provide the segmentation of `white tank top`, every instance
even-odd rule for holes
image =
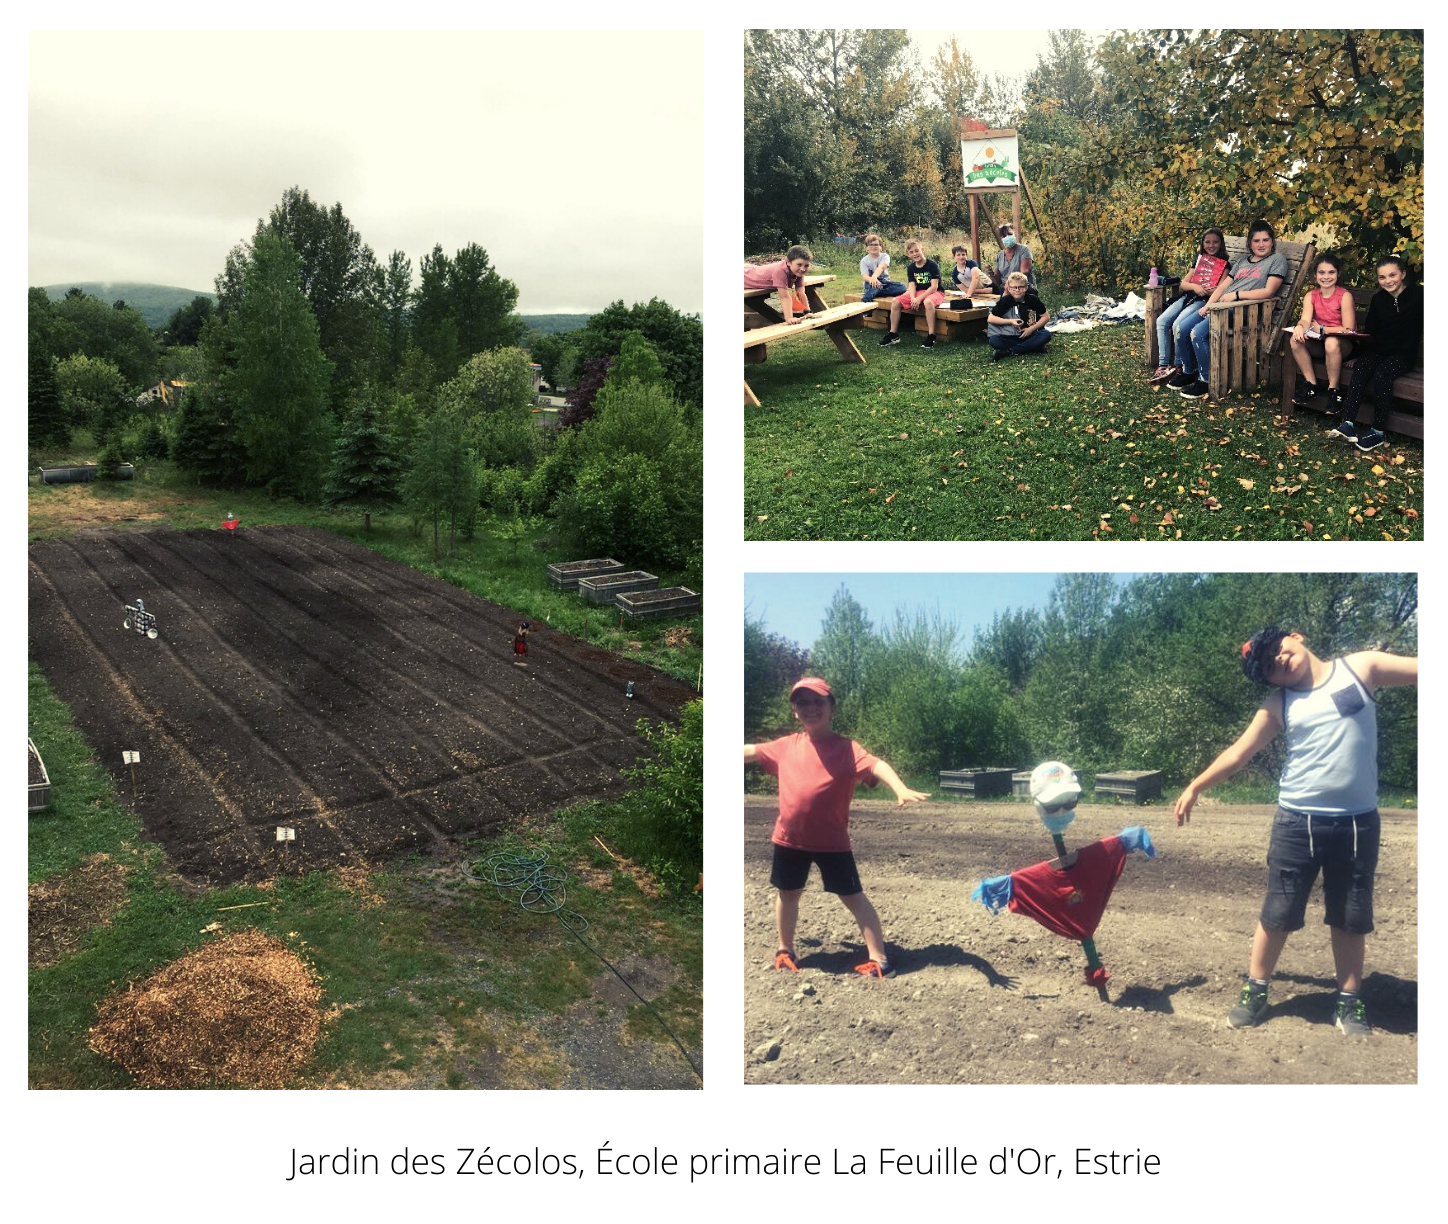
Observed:
[[[1283,718],[1285,723],[1286,759],[1280,778],[1279,803],[1284,808],[1316,815],[1335,816],[1361,815],[1377,808],[1376,709],[1371,694],[1342,659],[1333,660],[1328,678],[1318,687],[1304,691],[1284,690]]]

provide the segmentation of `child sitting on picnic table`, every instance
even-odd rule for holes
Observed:
[[[1148,380],[1153,386],[1165,382],[1175,389],[1197,381],[1195,357],[1189,337],[1192,328],[1199,320],[1201,309],[1226,270],[1225,236],[1219,228],[1210,228],[1203,233],[1193,272],[1181,281],[1179,297],[1156,318],[1159,366]]]
[[[1278,690],[1267,697],[1241,736],[1185,788],[1174,806],[1178,826],[1188,821],[1201,792],[1233,776],[1279,734],[1284,736],[1285,753],[1267,857],[1268,888],[1251,948],[1248,980],[1226,1020],[1233,1029],[1255,1025],[1265,1017],[1269,984],[1290,932],[1302,929],[1308,900],[1319,872],[1323,875],[1324,904],[1339,991],[1334,1012],[1335,1026],[1348,1037],[1367,1037],[1371,1031],[1359,993],[1362,978],[1366,935],[1373,931],[1373,890],[1381,832],[1377,804],[1377,730],[1374,693],[1378,688],[1417,684],[1417,660],[1370,649],[1323,661],[1307,648],[1303,635],[1270,625],[1241,647],[1242,668],[1249,680]]]
[[[866,255],[860,262],[860,270],[864,281],[863,302],[872,302],[878,297],[895,297],[906,292],[907,286],[900,282],[891,281],[889,277],[890,256],[884,249],[883,242],[879,235],[872,233],[865,236]]]
[[[1372,338],[1354,363],[1352,380],[1342,402],[1342,420],[1327,436],[1353,439],[1361,452],[1369,452],[1388,440],[1376,426],[1379,419],[1391,406],[1393,380],[1415,367],[1422,346],[1424,318],[1424,300],[1421,286],[1410,282],[1405,261],[1395,254],[1379,259],[1376,270],[1380,288],[1370,301],[1363,329]],[[1373,397],[1373,417],[1368,429],[1360,429],[1355,422],[1365,394]]]
[[[1334,253],[1327,252],[1319,256],[1314,266],[1314,275],[1317,286],[1305,297],[1301,317],[1290,338],[1291,355],[1303,377],[1293,396],[1293,406],[1306,407],[1315,396],[1327,394],[1333,411],[1340,415],[1343,396],[1338,384],[1343,363],[1352,353],[1354,343],[1343,334],[1354,331],[1355,306],[1351,291],[1338,283],[1342,263]],[[1323,355],[1327,370],[1327,386],[1316,385],[1313,358]]]
[[[785,323],[791,324],[809,313],[809,306],[804,294],[804,277],[812,263],[812,252],[801,244],[788,247],[784,260],[762,265],[744,264],[744,289],[775,289],[778,294]]]
[[[987,318],[987,340],[993,350],[992,361],[998,361],[1009,355],[1019,355],[1043,349],[1051,338],[1045,326],[1051,316],[1045,305],[1029,286],[1028,278],[1024,272],[1013,272],[1006,278],[1005,291],[992,308]]]
[[[968,258],[968,252],[965,246],[957,244],[952,249],[954,267],[950,274],[950,280],[955,290],[964,294],[968,297],[974,297],[977,293],[986,294],[990,292],[990,281],[975,261]]]
[[[880,343],[883,347],[901,342],[898,333],[901,310],[913,311],[923,306],[927,325],[927,336],[921,343],[921,348],[934,348],[935,309],[945,300],[940,287],[940,270],[938,262],[926,258],[923,248],[918,240],[910,240],[905,250],[910,262],[906,264],[905,272],[908,288],[906,294],[892,299],[889,330]]]
[[[855,971],[872,979],[892,976],[879,917],[862,888],[848,833],[849,809],[857,781],[872,786],[881,780],[892,789],[899,805],[926,800],[929,794],[907,788],[892,768],[856,742],[831,730],[835,701],[830,685],[819,677],[801,677],[789,694],[794,717],[805,731],[761,744],[745,744],[744,759],[779,777],[779,815],[772,835],[773,861],[770,884],[775,888],[778,943],[774,961],[775,971],[799,972],[794,942],[801,896],[807,882],[811,862],[819,865],[824,891],[836,894],[858,922],[870,958]]]
[[[1190,337],[1196,369],[1196,380],[1179,386],[1176,379],[1168,381],[1184,398],[1197,399],[1208,395],[1211,390],[1204,376],[1210,369],[1210,306],[1219,303],[1269,299],[1278,292],[1287,279],[1290,269],[1287,257],[1275,251],[1275,230],[1266,220],[1256,220],[1249,229],[1247,253],[1234,264],[1229,274],[1219,282],[1191,328]]]

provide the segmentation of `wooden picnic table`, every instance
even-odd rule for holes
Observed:
[[[822,328],[831,339],[845,362],[864,365],[865,359],[845,332],[861,326],[860,316],[875,308],[873,303],[847,303],[804,316],[791,325],[780,321],[744,331],[744,361],[746,365],[763,363],[767,358],[767,344]],[[745,379],[744,396],[746,405],[759,406],[759,401]]]
[[[936,308],[936,338],[944,340],[958,340],[984,331],[987,319],[998,299],[994,294],[981,294],[974,300],[961,295],[947,296],[945,302]],[[875,310],[864,317],[865,326],[878,330],[888,330],[892,298],[877,298],[870,304]],[[902,325],[921,333],[927,331],[923,308],[902,313]],[[847,294],[844,299],[848,302],[859,301],[861,294]]]
[[[758,318],[752,321],[746,313],[746,328],[782,323],[786,320],[783,314],[768,304],[766,299],[776,292],[773,287],[759,289],[743,289],[746,312],[751,312]],[[837,279],[833,274],[818,274],[804,277],[804,293],[810,312],[821,312],[829,309],[817,290],[817,286]]]

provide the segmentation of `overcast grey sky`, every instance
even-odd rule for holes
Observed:
[[[29,284],[137,280],[209,292],[229,250],[296,184],[326,207],[337,202],[380,260],[402,248],[414,264],[438,242],[449,255],[472,240],[485,248],[499,272],[520,286],[519,310],[527,313],[593,312],[620,298],[629,304],[656,296],[687,313],[702,312],[702,37],[699,32],[220,32],[32,32],[29,44]]]
[[[907,30],[908,35],[922,65],[927,67],[938,51],[948,50],[952,36],[956,39],[958,47],[969,54],[978,73],[992,77],[998,74],[1008,77],[1022,76],[1034,68],[1039,57],[1048,55],[1050,50],[1050,31],[1045,29],[1022,30],[973,28],[950,30]],[[1094,46],[1110,31],[1105,29],[1088,29],[1083,31]]]

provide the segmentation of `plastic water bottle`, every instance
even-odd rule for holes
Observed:
[[[1151,267],[1148,283],[1148,286],[1153,288],[1159,286],[1159,278],[1158,269],[1155,265]]]

